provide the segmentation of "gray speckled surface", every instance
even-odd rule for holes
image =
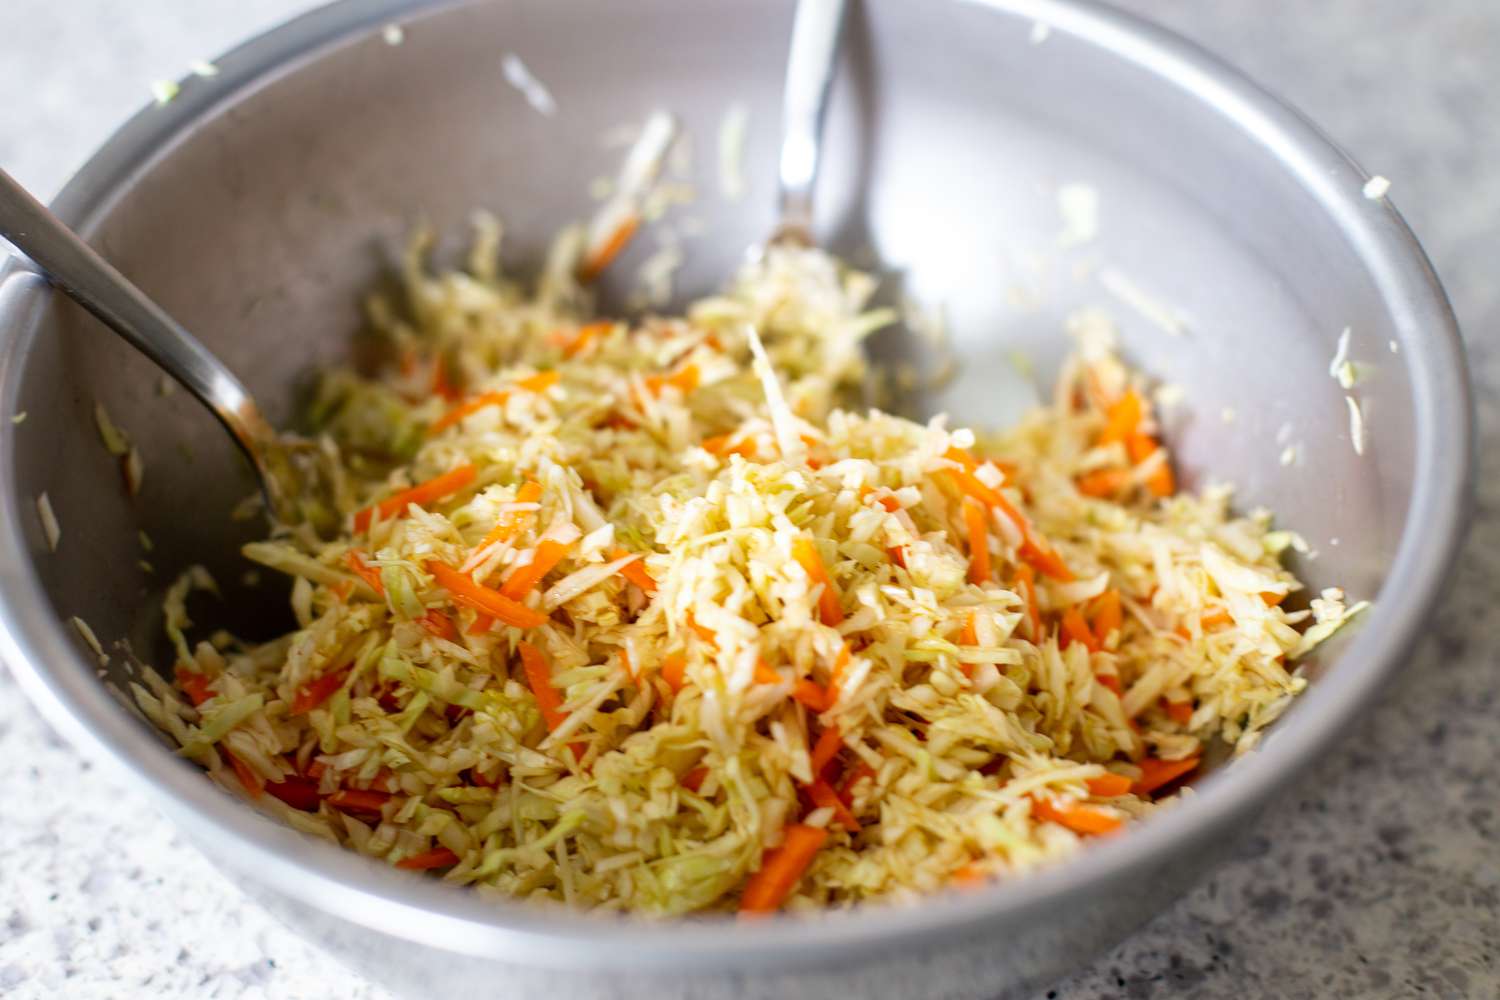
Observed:
[[[1475,525],[1452,599],[1433,621],[1433,635],[1367,721],[1292,794],[1261,817],[1236,859],[1123,945],[1045,995],[1065,1000],[1106,998],[1500,997],[1500,711],[1495,692],[1497,643],[1484,623],[1500,589],[1500,479],[1481,480]],[[342,969],[256,909],[181,840],[141,796],[82,760],[41,722],[5,673],[0,676],[0,891],[0,995],[20,997],[318,997],[322,1000],[384,1000],[389,994]],[[1482,464],[1500,459],[1500,356],[1487,334],[1500,320],[1500,284],[1494,276],[1500,213],[1500,7],[1494,0],[1334,0],[1268,9],[1262,0],[1129,0],[1123,6],[1153,15],[1222,54],[1299,105],[1374,171],[1394,180],[1392,195],[1432,254],[1468,331],[1478,393]],[[143,98],[146,84],[310,5],[304,0],[6,0],[0,56],[0,163],[40,194],[48,195]]]

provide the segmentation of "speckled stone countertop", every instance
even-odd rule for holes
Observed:
[[[1450,602],[1434,619],[1431,638],[1367,720],[1290,796],[1263,815],[1236,858],[1121,946],[1044,995],[1061,1000],[1144,998],[1500,997],[1500,702],[1495,695],[1498,643],[1487,623],[1500,598],[1500,477],[1482,478],[1474,527]],[[0,670],[0,880],[0,995],[11,997],[317,998],[327,1000],[386,1000],[390,994],[339,966],[264,914],[186,844],[140,794],[99,772],[54,735]],[[1492,0],[1333,0],[1268,8],[1262,0],[1127,0],[1123,6],[1155,17],[1213,49],[1306,110],[1370,169],[1393,179],[1392,197],[1435,258],[1468,335],[1478,393],[1481,463],[1492,470],[1500,456],[1500,353],[1490,333],[1500,322],[1500,58],[1500,4]],[[312,5],[305,0],[4,0],[0,61],[0,165],[45,197],[146,97],[145,86]]]

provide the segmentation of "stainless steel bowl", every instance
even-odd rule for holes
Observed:
[[[1047,369],[1065,313],[1083,304],[1109,304],[1135,362],[1187,391],[1169,434],[1189,485],[1220,477],[1239,484],[1241,506],[1270,505],[1320,553],[1295,567],[1315,588],[1338,583],[1378,608],[1320,655],[1311,687],[1254,754],[1206,778],[1179,807],[1058,867],[979,892],[794,922],[641,924],[510,906],[384,868],[279,828],[218,792],[119,703],[107,687],[127,677],[118,654],[101,684],[94,659],[66,623],[79,614],[108,642],[124,637],[148,659],[158,653],[160,583],[189,561],[205,561],[227,586],[224,607],[201,616],[253,634],[278,620],[277,597],[244,585],[229,510],[251,485],[212,421],[182,394],[160,397],[152,369],[14,262],[0,272],[0,413],[28,411],[23,425],[0,420],[0,531],[13,557],[0,574],[0,650],[40,708],[92,756],[119,762],[247,891],[351,963],[414,994],[617,996],[1008,996],[1081,963],[1163,906],[1224,852],[1235,834],[1350,723],[1418,637],[1463,532],[1471,466],[1470,397],[1455,321],[1421,250],[1389,203],[1362,197],[1365,174],[1295,113],[1196,49],[1146,24],[1086,2],[868,0],[857,7],[833,113],[820,228],[835,250],[872,250],[920,301],[945,303],[963,366],[949,405],[970,420],[1003,417],[1024,391],[1007,358],[1024,347]],[[619,154],[601,148],[600,133],[661,105],[679,112],[697,139],[700,202],[682,211],[707,223],[678,285],[685,295],[711,288],[770,226],[776,107],[790,8],[783,0],[594,0],[416,4],[349,0],[295,21],[227,55],[215,80],[191,80],[171,106],[144,110],[103,147],[53,207],[231,363],[282,418],[307,372],[347,355],[361,290],[382,279],[392,248],[422,215],[459,245],[470,209],[489,206],[508,221],[507,259],[524,266]],[[749,107],[748,198],[730,203],[714,194],[714,131],[734,101]],[[146,489],[132,503],[90,422],[97,397],[143,446]],[[1100,237],[1084,247],[1058,251],[1057,184],[1092,183],[1102,196]],[[1358,388],[1369,436],[1363,456],[1353,451],[1344,394],[1327,370],[1343,327],[1375,374]],[[515,51],[556,95],[557,116],[539,115],[505,82],[500,56]],[[1171,335],[1113,296],[1120,277],[1186,316],[1187,333]],[[33,502],[45,490],[64,528],[59,551],[48,552]],[[611,275],[616,297],[653,240],[648,234]],[[139,527],[156,541],[154,576],[137,570]],[[1300,446],[1301,462],[1284,468],[1277,457],[1288,442]],[[393,19],[406,27],[399,47],[381,37]],[[1050,38],[1032,45],[1034,22],[1050,25]]]

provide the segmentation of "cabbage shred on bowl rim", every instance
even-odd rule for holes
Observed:
[[[326,496],[307,497],[308,520],[340,525],[335,542],[287,525],[245,555],[291,576],[297,630],[266,644],[187,642],[186,596],[214,582],[194,568],[168,592],[165,621],[178,658],[171,684],[149,670],[134,692],[143,710],[219,783],[301,830],[483,892],[652,914],[818,908],[968,885],[1054,860],[1149,813],[1217,737],[1245,750],[1305,685],[1294,663],[1358,610],[1330,589],[1301,612],[1282,606],[1299,583],[1278,561],[1296,536],[1271,529],[1269,513],[1232,516],[1227,488],[1178,493],[1143,384],[1116,358],[1106,317],[1078,316],[1079,350],[1063,369],[1053,403],[994,436],[838,407],[864,374],[859,342],[890,315],[866,308],[873,282],[818,251],[778,248],[680,319],[594,320],[570,267],[578,246],[557,251],[533,294],[498,270],[499,226],[484,219],[467,271],[428,276],[420,237],[405,261],[405,302],[373,300],[368,311],[389,362],[372,378],[341,371],[325,377],[315,404]],[[751,364],[758,338],[769,366]]]

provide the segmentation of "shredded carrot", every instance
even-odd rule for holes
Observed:
[[[552,539],[543,539],[534,550],[531,562],[516,569],[500,588],[500,592],[512,600],[519,601],[525,598],[550,571],[557,566],[572,548],[572,543],[562,543]]]
[[[1072,803],[1061,806],[1055,805],[1045,797],[1033,797],[1033,815],[1041,821],[1057,823],[1081,835],[1103,836],[1117,831],[1123,824],[1120,819],[1087,805]]]
[[[326,801],[331,805],[343,811],[366,814],[377,818],[382,815],[382,808],[390,798],[390,793],[373,790],[349,789],[340,789],[327,797]]]
[[[1233,620],[1231,615],[1227,608],[1217,607],[1202,614],[1200,618],[1200,626],[1205,631],[1222,626],[1231,624]]]
[[[1118,697],[1123,697],[1123,689],[1119,676],[1112,674],[1101,674],[1095,674],[1095,680],[1104,687],[1110,690]]]
[[[1102,445],[1126,441],[1130,436],[1136,432],[1144,416],[1144,409],[1140,395],[1133,390],[1129,390],[1107,409],[1105,426],[1100,433],[1098,443]]]
[[[293,776],[278,782],[268,782],[265,786],[265,791],[292,808],[308,812],[317,811],[323,798],[318,789],[318,783],[315,779]]]
[[[966,470],[948,468],[939,471],[946,474],[949,480],[960,494],[966,495],[990,507],[999,507],[1004,501],[1002,494],[979,480],[973,473]]]
[[[694,793],[698,793],[710,770],[706,767],[697,767],[687,772],[680,781],[681,785]]]
[[[383,597],[385,592],[380,571],[368,565],[359,550],[350,550],[346,557],[347,565],[379,596]]]
[[[631,658],[629,654],[627,646],[623,645],[619,647],[618,654],[621,666],[624,668],[627,674],[633,681],[637,679],[637,674]]]
[[[695,617],[690,610],[686,616],[686,622],[691,631],[702,641],[710,645],[717,645],[717,640],[713,631],[697,622]]]
[[[349,580],[343,580],[328,586],[339,602],[346,603],[354,588],[354,582]]]
[[[965,618],[960,634],[960,643],[965,646],[977,647],[979,643],[975,615],[971,612]],[[959,666],[962,673],[967,677],[973,678],[974,664],[960,662]]]
[[[567,714],[561,710],[563,699],[552,683],[550,666],[543,653],[531,643],[521,641],[517,645],[525,676],[535,698],[548,730],[555,730],[567,719]]]
[[[733,442],[734,435],[726,434],[705,438],[700,445],[707,451],[721,458],[726,457],[730,454],[738,454],[747,459],[754,460],[758,451],[754,437],[737,442]]]
[[[354,527],[357,532],[365,532],[377,514],[381,520],[403,515],[409,505],[423,506],[457,492],[467,486],[476,478],[477,470],[473,464],[466,464],[394,495],[354,514]]]
[[[541,393],[555,385],[560,381],[560,373],[556,370],[549,370],[536,373],[516,380],[515,385],[518,389],[533,393]]]
[[[823,771],[834,759],[844,746],[841,734],[836,726],[830,726],[822,730],[810,754],[810,760],[812,772],[815,776],[820,775]]]
[[[236,756],[225,749],[223,754],[228,760],[235,774],[248,793],[254,798],[259,798],[263,793],[264,780]]]
[[[674,692],[680,691],[685,683],[686,656],[680,652],[668,655],[664,660],[661,669],[661,675],[663,679]]]
[[[741,913],[764,913],[776,911],[791,893],[827,838],[827,830],[793,823],[785,828],[783,845],[766,851],[760,867],[748,880],[743,891],[740,906]]]
[[[1110,773],[1100,776],[1087,779],[1086,785],[1090,794],[1097,797],[1106,798],[1122,796],[1128,794],[1131,790],[1133,783],[1131,779],[1122,775]]]
[[[433,436],[482,409],[492,406],[503,406],[508,400],[511,394],[507,391],[490,391],[478,395],[451,408],[431,423],[427,430],[427,435]]]
[[[623,220],[600,247],[583,261],[577,273],[578,280],[585,284],[591,283],[598,278],[629,242],[639,228],[640,220],[638,216],[632,214]]]
[[[844,620],[839,593],[828,573],[819,553],[815,542],[809,536],[800,536],[792,542],[792,556],[803,568],[813,585],[822,587],[818,600],[820,617],[824,625],[836,626]]]
[[[476,615],[474,620],[466,631],[471,635],[482,635],[490,631],[493,627],[496,619],[492,616],[481,612]]]
[[[992,574],[991,559],[985,509],[976,501],[970,498],[965,498],[962,504],[963,517],[965,522],[970,552],[969,582],[981,585],[990,581]]]
[[[808,788],[809,797],[818,808],[831,808],[837,820],[851,833],[860,830],[860,824],[850,808],[840,799],[834,789],[825,780],[817,779]]]
[[[1111,633],[1120,629],[1123,623],[1123,615],[1120,592],[1112,587],[1093,600],[1091,610],[1091,626],[1093,633],[1102,645]]]
[[[552,341],[563,346],[565,357],[574,358],[584,351],[594,340],[607,334],[614,328],[615,324],[610,321],[597,321],[580,326],[571,337],[558,333]]]
[[[1191,720],[1194,713],[1194,707],[1192,701],[1174,701],[1163,699],[1163,705],[1167,714],[1172,721],[1180,725],[1187,725]]]
[[[805,678],[799,680],[793,685],[792,698],[816,713],[821,713],[827,710],[831,705],[826,690],[811,680]]]
[[[1120,492],[1128,482],[1129,476],[1128,470],[1117,468],[1102,468],[1083,474],[1077,478],[1076,485],[1079,491],[1088,496],[1099,498],[1111,497]]]
[[[1142,771],[1142,777],[1135,782],[1133,789],[1137,795],[1148,795],[1164,786],[1173,782],[1197,768],[1200,762],[1198,755],[1179,760],[1169,761],[1152,758],[1145,758],[1138,764]]]
[[[656,582],[645,567],[641,558],[622,566],[619,572],[631,583],[648,595],[654,593],[657,587]],[[631,554],[623,548],[614,548],[610,554],[610,559],[615,560],[627,557]]]
[[[348,667],[324,673],[301,686],[295,693],[289,709],[289,715],[298,715],[305,714],[320,706],[324,702],[343,684],[348,672]]]
[[[424,871],[437,868],[450,867],[458,863],[459,858],[456,853],[445,847],[441,847],[429,851],[408,856],[395,863],[395,867],[408,870]]]
[[[852,794],[853,790],[861,780],[868,778],[872,780],[877,776],[877,772],[867,762],[861,761],[844,777],[838,790],[839,796],[846,804],[852,802]]]
[[[757,659],[754,670],[754,681],[759,684],[777,685],[783,683],[785,679],[762,659]]]
[[[1288,595],[1268,591],[1260,594],[1262,601],[1269,607],[1274,607],[1279,605]]]
[[[510,540],[518,533],[529,512],[509,510],[501,513],[496,523],[476,547],[474,551],[480,551],[496,543]],[[518,489],[515,503],[538,503],[542,494],[542,488],[540,484],[529,479]]]
[[[1148,489],[1154,496],[1163,497],[1172,495],[1175,491],[1175,480],[1169,462],[1165,460],[1147,477],[1146,484]],[[1138,464],[1144,461],[1156,452],[1160,447],[1154,439],[1147,435],[1138,433],[1130,436],[1126,442],[1132,461]]]
[[[1018,588],[1026,603],[1026,612],[1031,628],[1031,635],[1033,642],[1040,643],[1042,638],[1041,614],[1035,588],[1035,569],[1029,563],[1016,566],[1016,576]]]
[[[851,650],[847,642],[841,645],[840,650],[835,659],[830,671],[830,680],[827,689],[829,706],[836,704],[840,696],[843,677],[849,666],[852,658]]]
[[[668,375],[650,375],[645,377],[644,383],[651,396],[659,396],[665,387],[671,386],[677,388],[685,397],[698,387],[700,380],[699,370],[695,364],[687,363]]]
[[[520,628],[535,628],[548,621],[545,615],[518,602],[493,589],[477,583],[470,577],[437,561],[428,561],[425,565],[427,571],[433,575],[438,584],[448,591],[452,600],[510,625]]]
[[[178,667],[175,674],[177,684],[184,692],[194,706],[198,706],[217,695],[210,687],[210,682],[206,675]]]
[[[903,508],[898,499],[889,492],[875,498],[875,502],[889,513],[895,513]],[[874,491],[870,486],[866,485],[861,487],[859,495],[862,503],[866,501]]]
[[[1091,652],[1097,652],[1102,648],[1079,609],[1075,604],[1069,607],[1064,613],[1061,620],[1062,644],[1064,649],[1073,642],[1080,642]]]
[[[451,401],[459,398],[458,392],[449,379],[448,365],[443,357],[440,355],[434,358],[432,378],[430,388],[432,394]]]
[[[418,619],[418,623],[431,634],[439,638],[454,642],[457,637],[457,630],[451,619],[440,611],[430,609],[422,618]]]
[[[977,863],[969,863],[954,871],[951,877],[952,883],[959,888],[970,889],[976,888],[984,884],[989,879],[987,874]]]

